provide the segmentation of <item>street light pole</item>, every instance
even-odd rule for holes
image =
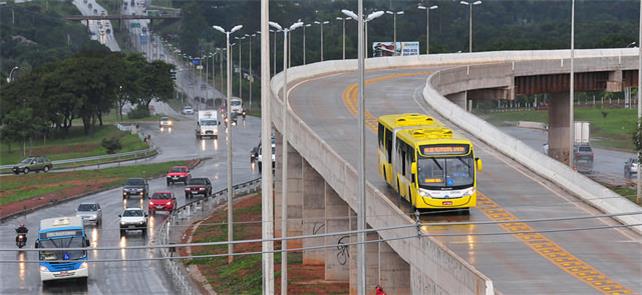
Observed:
[[[239,30],[244,26],[238,25],[233,27],[230,31],[225,31],[221,26],[213,26],[214,29],[225,34],[226,36],[227,64],[226,70],[227,72],[227,102],[226,100],[228,121],[227,124],[227,137],[228,141],[227,146],[227,189],[228,213],[227,217],[228,241],[228,264],[233,263],[233,244],[231,243],[233,240],[233,201],[234,193],[232,185],[233,180],[232,175],[233,170],[232,163],[232,139],[231,116],[231,107],[230,100],[232,95],[231,90],[232,90],[231,85],[232,84],[231,77],[231,60],[230,37],[231,34]]]
[[[426,54],[430,54],[430,48],[429,50],[430,44],[430,40],[429,36],[430,32],[430,26],[429,28],[430,22],[430,10],[438,9],[438,5],[434,5],[429,7],[427,6],[420,5],[419,4],[418,9],[426,10]]]
[[[404,11],[399,11],[395,12],[391,11],[386,11],[387,14],[393,15],[393,42],[395,50],[394,54],[392,55],[396,55],[397,53],[397,36],[396,23],[396,19],[397,15],[401,15],[404,14]]]
[[[346,60],[345,59],[346,38],[345,24],[347,19],[348,20],[352,18],[346,17],[347,18],[342,17],[338,17],[335,19],[343,21],[342,22],[342,59]]]
[[[271,125],[270,98],[271,94],[270,85],[270,44],[269,39],[270,35],[268,23],[269,19],[269,0],[261,0],[261,20],[260,24],[261,36],[261,86],[261,147],[264,159],[271,159],[272,154],[271,145],[271,141],[272,129]],[[274,256],[273,252],[274,246],[273,198],[272,193],[272,169],[263,169],[261,173],[262,225],[262,274],[263,282],[262,286],[263,294],[270,295],[274,293]]]
[[[249,40],[249,110],[251,111],[252,107],[253,85],[253,72],[252,65],[253,67],[252,58],[252,38],[256,36],[256,34],[249,35],[247,33],[246,36]]]
[[[460,1],[460,4],[469,6],[469,52],[473,51],[472,47],[473,35],[473,27],[472,23],[473,19],[472,15],[473,11],[473,5],[478,5],[482,4],[482,1],[469,2],[467,1]]]
[[[638,49],[639,50],[638,55],[639,62],[638,73],[638,100],[637,110],[638,125],[635,127],[639,127],[639,123],[642,119],[642,0],[640,0],[639,32]],[[640,159],[642,156],[640,151],[638,151],[638,161],[637,184],[637,189],[636,200],[638,204],[642,204],[642,173],[640,170],[640,163],[642,163]]]
[[[366,228],[366,204],[365,191],[366,187],[365,168],[365,98],[364,94],[365,88],[365,68],[364,45],[364,28],[366,23],[384,14],[383,10],[369,14],[365,20],[363,16],[363,0],[358,0],[358,15],[351,11],[343,9],[342,13],[358,21],[358,48],[359,98],[359,117],[358,121],[359,135],[359,160],[358,164],[357,207],[357,226],[358,230],[357,237],[357,293],[360,295],[366,295],[366,275],[365,248],[366,236],[365,232]]]
[[[329,21],[316,21],[313,23],[320,25],[320,61],[324,61],[324,40],[323,25],[329,23]]]
[[[575,32],[574,28],[575,22],[575,0],[572,0],[571,15],[571,46],[570,55],[571,59],[570,64],[570,86],[569,93],[570,91],[569,104],[569,150],[568,165],[572,170],[574,166],[574,104],[574,44],[574,38]]]
[[[304,66],[306,63],[306,37],[305,33],[306,31],[306,27],[310,27],[312,25],[310,24],[305,24],[303,27],[303,62]]]
[[[9,82],[13,81],[12,75],[15,70],[19,70],[19,67],[18,66],[14,66],[11,70],[7,79],[7,83],[11,83]]]
[[[282,126],[282,182],[281,205],[281,238],[287,237],[287,218],[288,212],[287,208],[288,180],[288,142],[287,138],[288,134],[287,118],[288,100],[288,85],[287,74],[289,67],[289,41],[288,33],[299,27],[303,26],[302,22],[293,23],[289,28],[282,28],[277,22],[268,22],[271,26],[284,33],[283,52],[283,78],[284,80],[282,89]],[[287,240],[282,240],[281,249],[282,247],[281,266],[281,295],[287,295],[287,289],[288,284],[287,280],[288,276],[287,248],[288,250]]]

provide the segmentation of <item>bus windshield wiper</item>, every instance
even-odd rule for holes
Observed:
[[[444,169],[442,167],[435,158],[431,158],[437,166],[439,169],[443,171]]]
[[[469,168],[470,168],[470,164],[463,160],[464,159],[460,156],[458,156],[457,159],[459,160]]]

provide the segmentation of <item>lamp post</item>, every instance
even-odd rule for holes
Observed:
[[[239,50],[238,62],[239,66],[239,98],[243,99],[242,98],[242,79],[243,81],[242,74],[242,40],[246,39],[244,38],[246,37],[235,37],[236,40],[238,40]]]
[[[288,93],[287,84],[287,73],[289,66],[289,62],[288,33],[299,27],[303,26],[303,22],[297,22],[293,24],[288,28],[282,28],[277,22],[269,22],[270,26],[284,33],[283,48],[283,76],[284,78],[282,98],[283,103],[282,110],[282,172],[281,213],[281,234],[282,238],[287,236],[287,205],[288,183],[288,163],[287,118]],[[287,293],[287,240],[282,240],[281,249],[282,247],[281,266],[281,294],[286,295]]]
[[[226,69],[227,73],[227,102],[226,100],[228,121],[227,126],[227,136],[228,140],[227,147],[227,184],[228,218],[227,222],[228,234],[228,243],[233,241],[233,200],[234,192],[232,186],[232,142],[231,113],[231,107],[230,100],[232,95],[231,90],[231,61],[230,38],[230,34],[231,34],[239,30],[244,26],[241,25],[236,25],[229,31],[225,31],[221,26],[213,26],[214,29],[226,35],[227,65]],[[233,260],[233,246],[231,242],[228,246],[228,264],[231,264]]]
[[[306,31],[306,27],[310,27],[312,25],[310,24],[305,24],[303,27],[303,62],[304,66],[306,63],[306,37],[305,33]]]
[[[397,36],[396,23],[396,19],[397,15],[403,15],[404,13],[404,11],[399,11],[395,12],[391,11],[386,11],[386,15],[387,14],[393,15],[393,42],[395,50],[394,54],[392,55],[396,55],[397,53]]]
[[[252,40],[256,35],[257,34],[253,34],[249,35],[247,34],[244,36],[248,37],[249,41],[249,110],[251,111],[252,107],[253,85],[253,76],[252,49]]]
[[[15,70],[19,70],[19,67],[18,66],[14,66],[10,71],[9,75],[7,79],[7,83],[11,83],[9,82],[13,81],[12,75]]]
[[[275,30],[271,30],[269,31],[274,33],[273,50],[274,51],[273,58],[273,71],[272,76],[276,75],[276,54],[277,36],[277,32],[279,32]]]
[[[472,27],[472,21],[473,17],[472,16],[473,10],[473,6],[482,4],[482,1],[469,2],[467,1],[460,1],[460,4],[469,6],[469,52],[472,52],[473,30]]]
[[[348,17],[338,17],[335,19],[342,21],[342,59],[345,59],[345,54],[346,42],[345,22],[346,20],[350,20],[352,18]]]
[[[329,21],[314,21],[314,23],[320,25],[320,61],[324,61],[324,42],[323,25],[329,23]]]
[[[569,138],[568,136],[569,144],[569,156],[568,158],[569,162],[568,164],[571,169],[573,169],[574,163],[574,100],[574,39],[575,32],[574,28],[575,22],[575,0],[572,0],[571,15],[571,36],[570,53],[571,59],[570,66],[570,70],[569,109]]]
[[[365,295],[366,275],[365,250],[366,234],[365,236],[366,222],[365,175],[365,99],[364,95],[365,81],[364,35],[364,24],[384,14],[383,11],[374,12],[368,15],[364,21],[363,15],[363,0],[358,0],[358,15],[351,11],[343,9],[342,13],[354,19],[358,22],[358,47],[359,99],[359,118],[358,122],[359,134],[359,155],[358,168],[357,172],[359,176],[357,188],[358,189],[357,202],[357,226],[358,230],[357,237],[357,291],[359,295]]]
[[[430,31],[429,27],[430,23],[430,19],[429,14],[430,16],[430,10],[433,10],[438,8],[438,5],[434,5],[429,7],[427,6],[420,5],[416,8],[423,10],[426,10],[426,54],[428,54],[430,53],[429,46],[429,35]]]
[[[642,0],[640,0],[639,33],[638,47],[639,51],[638,56],[639,63],[638,72],[638,99],[637,112],[638,126],[639,128],[639,123],[642,118]],[[640,159],[642,156],[638,150],[638,167],[636,191],[636,200],[638,204],[642,204],[642,174],[639,167],[642,162]]]

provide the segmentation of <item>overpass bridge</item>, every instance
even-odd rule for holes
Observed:
[[[376,126],[376,116],[389,113],[422,112],[436,117],[458,132],[474,140],[479,155],[484,161],[484,171],[478,175],[479,203],[468,216],[423,214],[421,232],[428,237],[417,238],[417,229],[412,227],[368,233],[367,256],[367,288],[381,285],[390,294],[490,294],[497,293],[548,294],[561,293],[584,294],[598,293],[619,294],[642,293],[642,257],[640,253],[641,227],[627,228],[621,225],[642,224],[640,215],[535,223],[520,222],[527,219],[551,218],[641,211],[638,206],[565,166],[503,133],[451,101],[460,102],[463,92],[467,99],[489,89],[521,89],[524,82],[537,91],[551,91],[563,88],[552,83],[533,83],[537,76],[568,75],[568,51],[493,52],[483,53],[377,58],[367,60],[366,95],[367,127]],[[356,60],[322,62],[293,68],[288,71],[290,93],[288,113],[282,114],[280,90],[283,85],[282,73],[272,79],[271,113],[275,130],[281,130],[283,117],[288,121],[288,235],[311,235],[356,229],[356,198],[358,135],[356,120]],[[390,191],[376,171],[376,134],[370,132],[367,136],[367,222],[369,227],[377,229],[417,222],[410,208]],[[630,80],[637,58],[633,50],[578,50],[576,64],[579,71],[597,81],[602,72],[622,72],[622,84]],[[349,258],[339,259],[340,249],[311,250],[303,252],[303,264],[324,264],[326,279],[350,282],[352,294],[356,281],[356,248],[348,246]],[[312,246],[356,242],[355,236],[308,239],[291,246]],[[277,148],[275,224],[280,224],[281,150]],[[589,231],[555,232],[568,228],[603,228]],[[471,223],[432,226],[435,221]],[[284,144],[277,133],[277,145]]]

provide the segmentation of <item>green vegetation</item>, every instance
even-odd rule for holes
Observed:
[[[34,140],[32,145],[27,147],[26,154],[47,156],[51,161],[94,156],[107,154],[106,149],[100,145],[103,139],[115,137],[119,139],[122,148],[116,152],[125,152],[146,149],[147,145],[140,140],[138,136],[119,130],[114,126],[108,125],[97,127],[95,132],[85,136],[81,127],[72,127],[66,136],[60,136],[39,140]],[[13,164],[19,162],[23,157],[22,148],[21,144],[3,142],[0,146],[0,165]]]
[[[128,177],[143,177],[150,178],[159,176],[165,173],[173,166],[178,165],[190,165],[185,161],[173,161],[160,163],[109,168],[98,170],[88,170],[42,174],[16,175],[4,176],[0,182],[0,206],[20,201],[43,196],[50,196],[54,195],[59,198],[65,198],[77,194],[86,193],[92,191],[97,191],[115,187],[122,185]]]
[[[587,121],[591,123],[591,142],[596,146],[600,147],[627,150],[634,150],[632,135],[635,132],[637,111],[633,109],[611,108],[599,109],[601,108],[575,108],[575,121]],[[496,112],[481,114],[482,117],[494,125],[500,125],[507,121],[525,121],[548,122],[548,111],[509,111],[507,112]]]

